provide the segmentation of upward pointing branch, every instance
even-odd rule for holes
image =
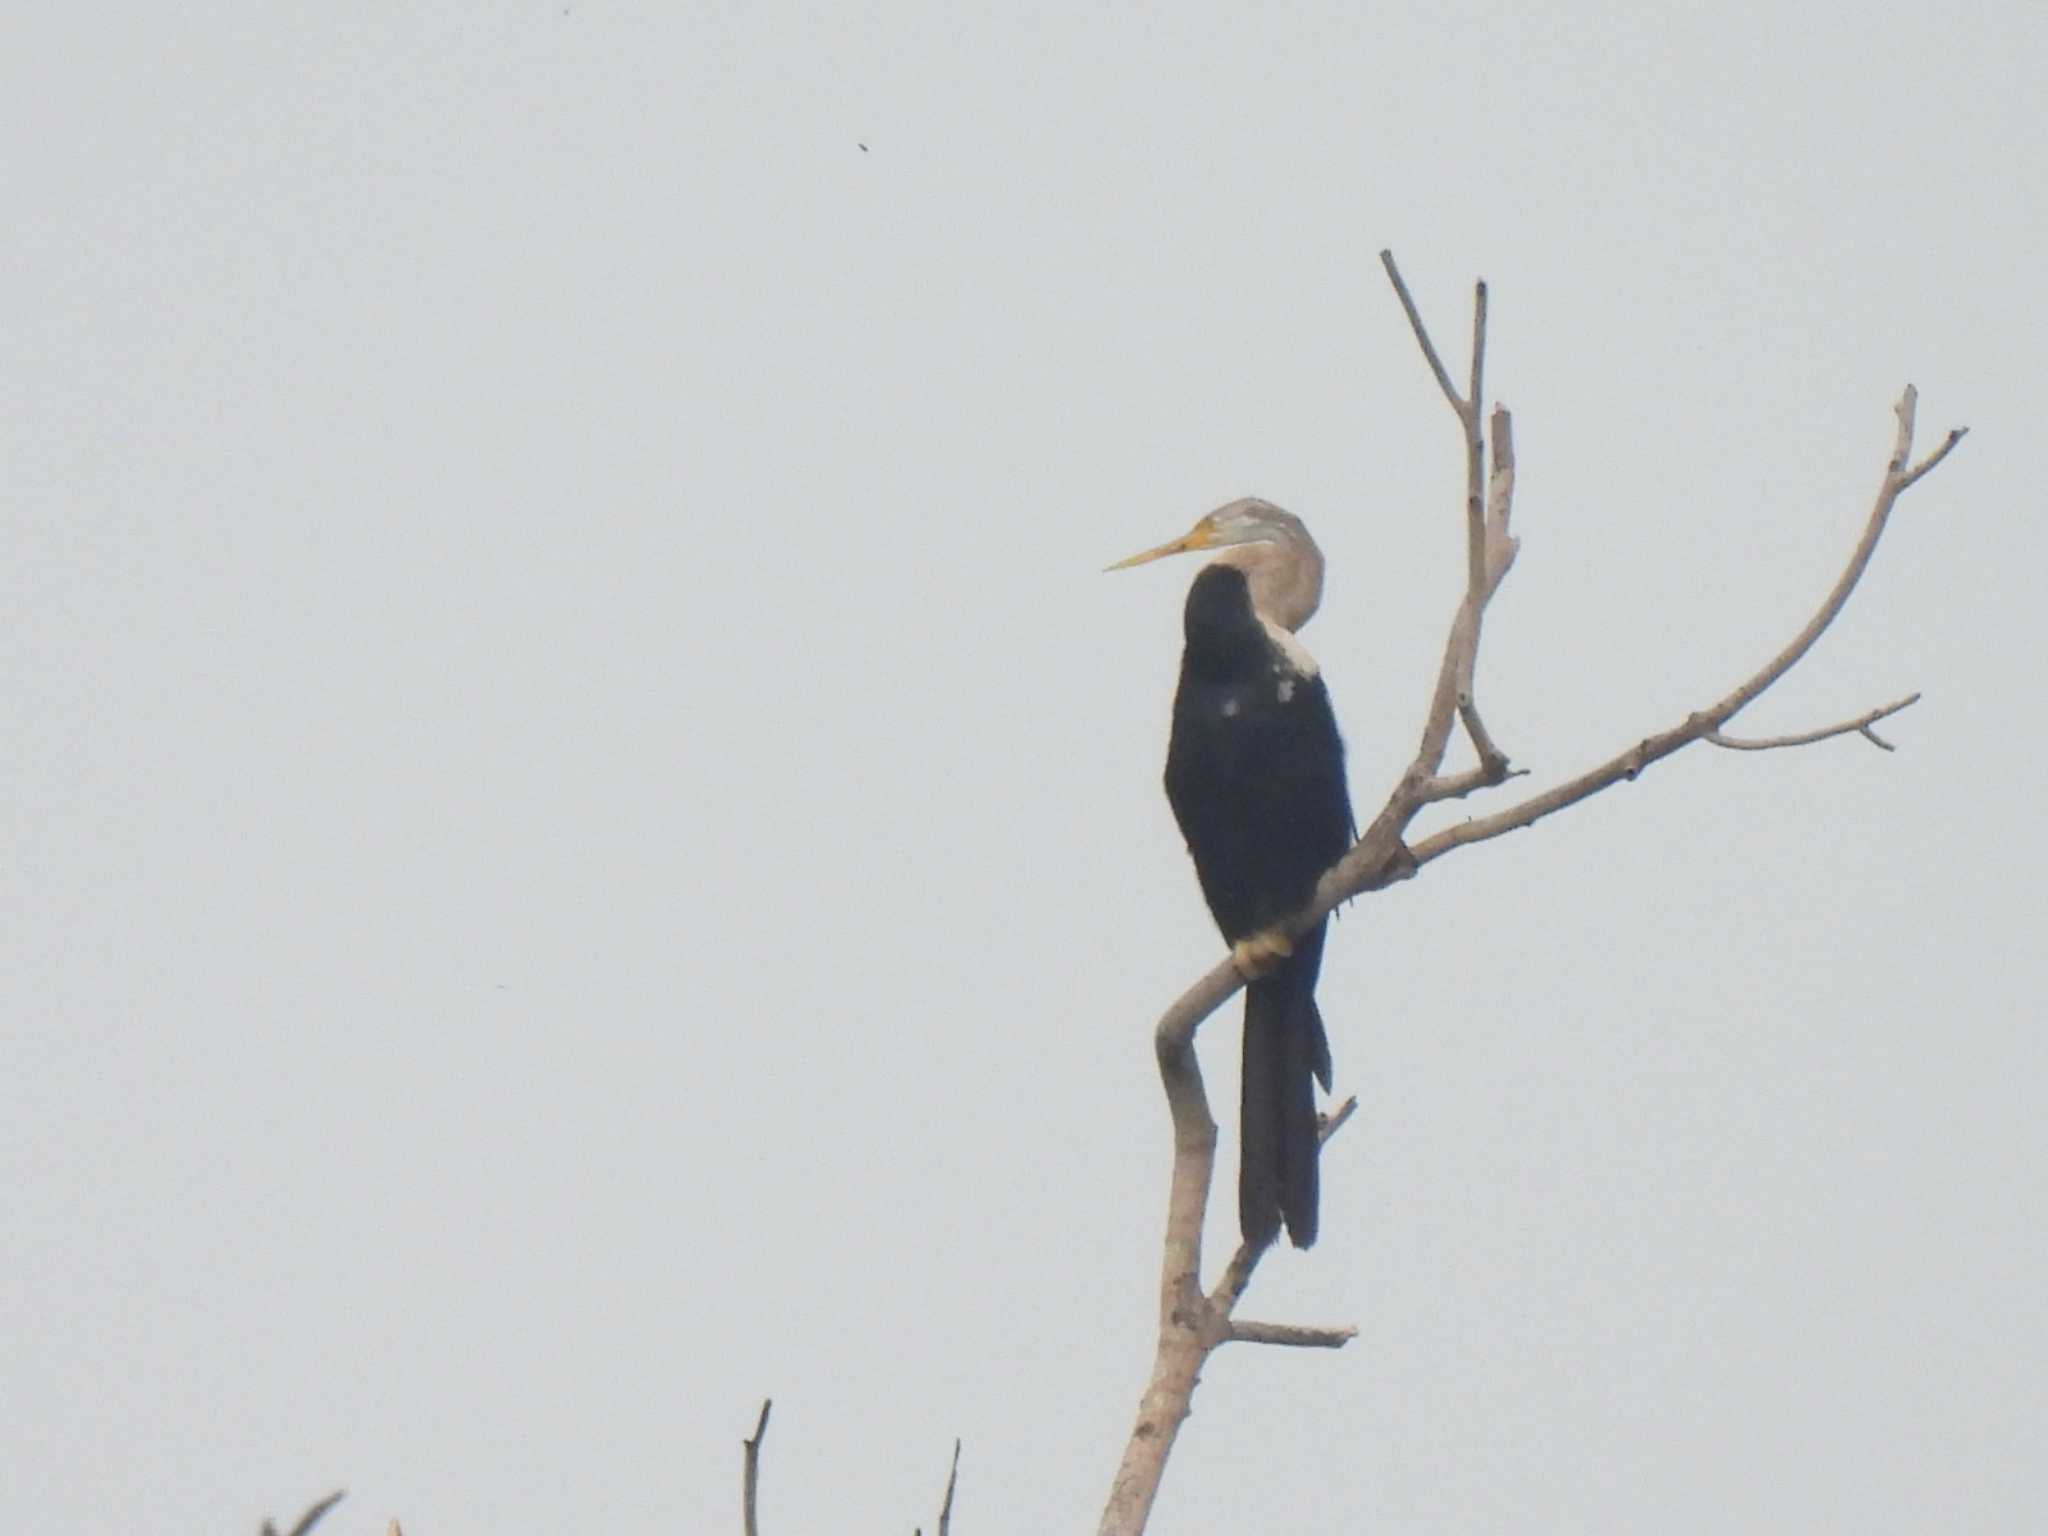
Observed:
[[[753,1436],[743,1441],[743,1524],[744,1536],[758,1536],[757,1505],[760,1454],[772,1407],[772,1399],[764,1399]]]

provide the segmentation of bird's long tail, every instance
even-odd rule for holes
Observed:
[[[1318,1227],[1318,1132],[1313,1083],[1331,1086],[1331,1062],[1326,1035],[1314,996],[1324,936],[1322,924],[1295,940],[1295,954],[1272,972],[1247,986],[1243,1049],[1239,1199],[1241,1229],[1245,1242],[1256,1251],[1272,1243],[1284,1221],[1291,1242],[1300,1249],[1313,1245]]]

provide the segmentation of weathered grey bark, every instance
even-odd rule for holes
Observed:
[[[758,1536],[757,1507],[760,1453],[772,1407],[772,1399],[764,1399],[758,1418],[754,1436],[743,1441],[743,1524],[744,1536]]]

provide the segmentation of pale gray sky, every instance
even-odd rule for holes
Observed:
[[[0,251],[0,678],[0,1528],[213,1536],[349,1486],[330,1532],[737,1528],[738,1442],[773,1393],[763,1514],[772,1532],[928,1527],[954,1435],[966,1439],[957,1531],[1091,1529],[1147,1369],[1168,1143],[1148,1037],[1155,1014],[1219,952],[1158,787],[1187,563],[1098,572],[1244,492],[1301,512],[1332,558],[1325,610],[1311,628],[1369,807],[1409,752],[1460,577],[1457,438],[1373,257],[1392,245],[1447,346],[1463,336],[1470,279],[1494,283],[1493,385],[1518,414],[1522,559],[1493,612],[1481,682],[1491,726],[1540,788],[1720,694],[1804,621],[1862,526],[1905,381],[1922,389],[1924,445],[1958,422],[1974,435],[1907,503],[1847,617],[1745,725],[1796,730],[1923,688],[1887,756],[1854,739],[1762,757],[1693,751],[1631,785],[1348,911],[1322,989],[1341,1083],[1364,1107],[1325,1159],[1323,1243],[1267,1263],[1248,1313],[1363,1328],[1341,1355],[1227,1350],[1209,1369],[1156,1529],[2013,1532],[2040,1521],[2048,1356],[2039,691],[2048,11],[2030,0],[1891,15],[1861,4],[1472,6],[1014,13],[552,3],[32,8],[14,17],[0,72],[11,215]],[[1235,1018],[1204,1035],[1216,1102],[1234,1102]]]

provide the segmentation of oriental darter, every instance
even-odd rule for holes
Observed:
[[[1313,1083],[1330,1088],[1332,1062],[1315,995],[1327,920],[1290,939],[1275,927],[1307,904],[1321,875],[1347,851],[1356,835],[1345,780],[1342,742],[1318,665],[1294,635],[1319,605],[1325,561],[1300,519],[1263,499],[1245,497],[1208,514],[1180,539],[1117,563],[1113,571],[1185,551],[1221,550],[1191,584],[1184,614],[1185,642],[1164,779],[1167,796],[1192,857],[1203,895],[1247,982],[1243,1045],[1239,1209],[1242,1238],[1256,1252],[1273,1242],[1283,1222],[1293,1245],[1306,1249],[1317,1237],[1319,1132]]]

